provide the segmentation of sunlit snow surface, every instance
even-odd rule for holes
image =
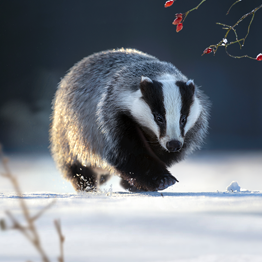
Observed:
[[[120,188],[118,179],[116,176],[102,188],[100,193],[76,194],[70,184],[61,178],[50,156],[46,155],[17,155],[9,156],[10,161],[9,165],[12,172],[18,176],[27,203],[31,212],[35,213],[56,198],[54,206],[45,213],[37,222],[43,245],[52,261],[56,261],[59,254],[59,246],[58,237],[53,225],[53,219],[60,219],[65,237],[65,262],[108,261],[165,261],[188,262],[216,262],[220,261],[241,262],[262,262],[262,153],[236,154],[214,153],[199,153],[185,161],[172,167],[171,172],[180,182],[162,192],[148,193],[129,193]],[[19,261],[40,261],[37,254],[28,241],[17,231],[0,231],[0,262]],[[21,213],[18,203],[18,199],[8,181],[0,177],[0,218],[6,218],[4,211],[9,209],[21,220]],[[240,191],[234,190],[237,184],[230,184],[235,180],[240,187]]]

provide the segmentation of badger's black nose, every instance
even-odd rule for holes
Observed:
[[[172,152],[176,152],[180,151],[182,147],[182,143],[176,140],[172,140],[166,143],[166,147],[168,150],[168,151]]]

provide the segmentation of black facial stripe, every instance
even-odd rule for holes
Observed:
[[[192,104],[194,100],[194,98],[193,100],[195,88],[192,82],[190,85],[186,85],[186,83],[181,81],[177,81],[176,84],[179,87],[182,101],[181,114],[181,116],[186,116],[186,118],[187,118],[190,112],[190,109]],[[184,128],[186,123],[186,121],[184,125],[180,125],[180,128],[182,136],[184,137]]]
[[[151,110],[155,118],[155,122],[156,122],[160,129],[160,137],[163,137],[166,133],[166,111],[164,105],[164,98],[162,86],[161,82],[155,81],[153,79],[153,83],[150,83],[146,81],[141,82],[140,84],[140,88],[143,95],[142,99],[147,103]],[[158,115],[162,116],[163,120],[163,124],[158,123],[155,116],[156,116]]]

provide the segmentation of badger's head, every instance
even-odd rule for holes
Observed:
[[[146,130],[154,134],[162,148],[170,152],[178,152],[182,149],[187,133],[195,124],[201,113],[202,107],[200,101],[197,97],[194,83],[191,79],[185,82],[177,80],[174,76],[166,75],[162,77],[154,80],[142,75],[139,90],[135,92],[135,98],[132,104],[131,113],[138,123]]]

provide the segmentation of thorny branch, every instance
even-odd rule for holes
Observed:
[[[255,8],[251,11],[242,16],[233,26],[228,25],[221,23],[216,23],[219,25],[223,26],[223,29],[227,30],[222,40],[215,45],[211,45],[205,49],[202,55],[212,53],[213,51],[214,55],[215,55],[219,47],[223,46],[224,47],[226,52],[230,57],[237,58],[244,58],[244,57],[259,61],[262,61],[262,53],[258,54],[256,58],[247,55],[237,56],[232,55],[227,51],[228,46],[238,43],[240,47],[240,50],[244,45],[247,37],[248,37],[250,30],[250,28],[255,16],[255,14],[258,10],[262,8],[262,3],[261,5]],[[182,13],[176,14],[176,18],[173,22],[173,24],[177,26],[176,29],[177,33],[183,29],[183,24],[186,18],[189,14],[191,12],[198,9],[206,0],[201,0],[201,2],[195,7],[189,10],[183,14]],[[236,30],[236,26],[249,16],[251,16],[251,18],[248,26],[246,36],[240,39],[239,40],[238,35]],[[236,39],[235,41],[228,42],[227,37],[231,30],[234,34]],[[240,2],[241,2],[241,0],[237,0],[231,5],[226,14],[227,16],[231,10],[233,6]],[[171,6],[174,2],[174,0],[171,0],[166,2],[165,7],[167,7]]]
[[[50,262],[49,258],[43,249],[41,243],[37,229],[35,225],[35,221],[48,209],[54,204],[54,200],[50,203],[35,215],[31,216],[28,208],[24,199],[18,182],[15,176],[11,172],[8,165],[8,160],[3,154],[1,144],[0,147],[0,159],[2,160],[2,164],[4,169],[4,172],[0,174],[3,177],[9,179],[15,190],[19,198],[19,204],[22,210],[23,216],[26,222],[26,226],[23,226],[14,216],[10,211],[6,211],[6,214],[9,218],[12,223],[12,226],[8,228],[6,225],[4,218],[0,220],[0,227],[2,230],[13,229],[19,230],[33,245],[40,255],[43,262]],[[54,221],[59,237],[60,243],[60,256],[58,259],[59,262],[64,262],[63,249],[63,244],[65,239],[62,234],[60,222]]]

